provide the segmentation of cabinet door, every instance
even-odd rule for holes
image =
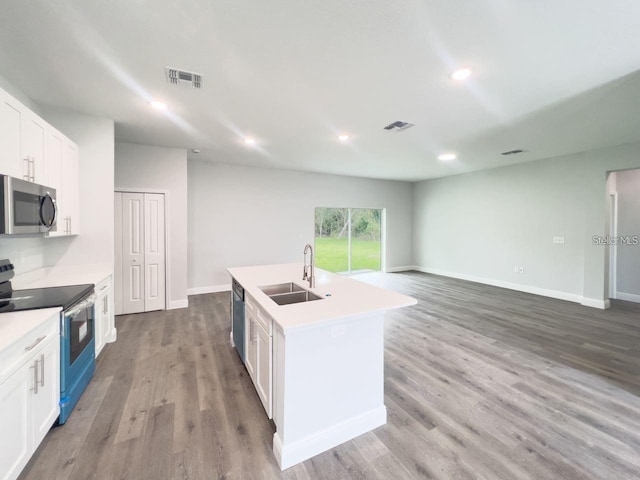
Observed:
[[[21,147],[23,161],[26,161],[23,171],[23,178],[33,182],[46,185],[48,182],[48,173],[46,169],[45,158],[45,151],[47,123],[33,112],[25,109],[22,116]]]
[[[63,191],[63,195],[67,220],[66,221],[66,229],[68,234],[75,235],[80,234],[79,223],[79,162],[78,149],[74,144],[67,140],[63,145],[62,156],[62,171],[61,188]]]
[[[245,335],[246,339],[245,348],[245,355],[246,361],[245,365],[255,386],[256,382],[257,349],[257,329],[258,327],[252,313],[249,309],[246,309],[245,314]]]
[[[109,287],[104,295],[100,305],[102,312],[103,319],[102,324],[102,332],[103,342],[106,343],[109,341],[110,334],[114,320],[111,307],[111,287]]]
[[[109,286],[105,284],[103,293],[98,292],[98,297],[95,304],[95,336],[96,340],[95,353],[96,357],[98,356],[105,344],[110,328],[109,315],[110,317],[109,304]]]
[[[34,448],[36,448],[45,436],[59,415],[60,385],[59,370],[60,372],[60,360],[59,356],[60,346],[60,342],[59,338],[54,338],[36,355],[31,363],[37,370],[37,374],[38,386],[37,393],[33,392],[32,400],[33,410],[33,418]]]
[[[22,111],[24,107],[18,102],[0,89],[0,173],[19,178],[23,178],[23,164],[21,156],[21,137]]]
[[[49,173],[49,181],[48,186],[56,189],[57,219],[56,232],[50,232],[48,236],[58,236],[67,235],[66,227],[68,223],[66,219],[68,214],[66,209],[67,205],[64,196],[65,191],[62,187],[62,172],[63,164],[62,159],[64,138],[54,129],[50,127],[47,141]]]
[[[268,418],[272,418],[272,338],[261,326],[257,326],[257,366],[256,370],[257,376],[256,389],[266,411]]]
[[[0,385],[0,423],[2,430],[0,437],[0,480],[16,479],[29,459],[33,443],[32,438],[32,424],[30,418],[30,409],[32,392],[28,390],[34,387],[35,379],[32,361],[15,373]]]

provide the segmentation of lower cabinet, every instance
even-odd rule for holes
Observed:
[[[257,380],[254,382],[259,396],[267,413],[269,418],[272,418],[272,338],[260,324],[257,327]]]
[[[0,383],[0,423],[2,430],[0,437],[0,480],[13,480],[17,478],[59,415],[60,380],[59,376],[60,366],[60,348],[59,329],[49,328],[48,332],[42,335],[42,329],[26,341],[24,345],[14,345],[10,353],[3,355],[4,365],[12,365],[9,377]],[[59,314],[48,322],[52,327],[59,324]]]
[[[256,384],[257,347],[257,323],[253,314],[248,308],[245,313],[245,335],[246,339],[245,346],[245,365],[252,381]]]
[[[95,321],[95,337],[96,341],[95,350],[96,357],[100,354],[105,344],[116,339],[112,338],[115,328],[115,322],[113,306],[113,293],[112,278],[110,275],[96,286]]]
[[[33,385],[32,365],[26,365],[16,372],[0,385],[0,422],[3,432],[0,436],[0,473],[2,480],[11,480],[17,478],[31,456],[33,430],[30,424],[30,419],[32,412],[30,404],[34,395],[31,389]]]
[[[273,417],[272,404],[273,365],[272,340],[272,320],[266,313],[252,298],[247,295],[245,301],[245,365],[253,382],[262,403],[269,418]]]

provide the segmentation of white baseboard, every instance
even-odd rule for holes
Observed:
[[[640,303],[640,295],[621,292],[616,292],[616,299],[618,299],[633,302]]]
[[[547,289],[520,284],[471,275],[448,272],[436,269],[421,267],[416,267],[416,270],[427,273],[455,278],[489,285],[543,296],[553,298],[569,301],[582,304],[583,296],[555,290]]]
[[[389,267],[384,271],[387,273],[405,272],[408,271],[416,270],[420,269],[416,266],[412,265],[408,266],[390,267]]]
[[[108,343],[112,343],[117,341],[117,329],[114,327],[107,335],[105,339],[105,342]]]
[[[610,300],[597,299],[586,297],[582,297],[582,299],[580,302],[582,305],[594,308],[603,309],[610,309]]]
[[[168,305],[168,310],[179,309],[188,308],[188,299],[182,299],[184,300],[180,300],[170,301]]]
[[[231,284],[222,284],[220,285],[215,285],[200,287],[196,287],[188,289],[187,292],[188,295],[197,295],[211,293],[215,293],[227,291],[231,291]]]
[[[301,462],[337,446],[360,435],[365,433],[385,424],[387,419],[386,406],[381,406],[297,441],[283,445],[278,431],[273,436],[273,452],[282,471]]]

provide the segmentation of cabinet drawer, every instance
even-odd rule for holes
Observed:
[[[257,309],[257,304],[253,298],[245,291],[245,308],[251,312],[251,313],[255,314]]]
[[[14,372],[30,358],[47,344],[55,337],[59,342],[59,333],[60,317],[58,313],[35,328],[2,351],[0,353],[0,383]]]
[[[96,295],[101,296],[99,295],[105,294],[110,287],[111,285],[111,275],[109,275],[109,276],[100,282],[95,286],[95,291]]]
[[[262,327],[269,336],[272,336],[272,319],[263,309],[258,307],[256,310],[255,317],[258,324],[262,326]]]

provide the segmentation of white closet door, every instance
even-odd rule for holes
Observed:
[[[144,225],[144,193],[123,193],[122,198],[123,211],[122,216],[123,227],[122,231],[123,235],[122,262],[123,267],[122,272],[123,293],[122,306],[124,314],[145,312],[145,288]]]
[[[115,192],[114,197],[114,206],[115,226],[114,230],[115,236],[114,240],[115,248],[114,283],[115,315],[120,315],[124,313],[123,306],[123,259],[123,194],[120,192]]]
[[[163,310],[165,306],[165,255],[164,194],[144,194],[144,248],[145,286],[144,311]]]

